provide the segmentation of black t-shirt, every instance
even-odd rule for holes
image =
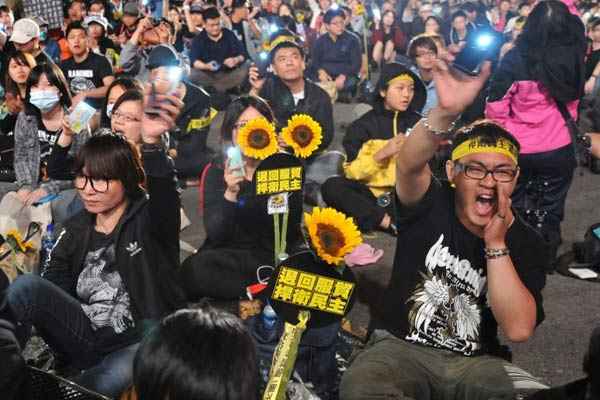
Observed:
[[[108,76],[112,76],[112,69],[110,64],[106,58],[90,51],[88,56],[83,62],[79,63],[75,62],[74,58],[70,58],[60,63],[60,67],[68,82],[71,93],[74,96],[81,92],[98,88],[104,86],[103,79]],[[86,102],[98,109],[102,99],[98,98],[88,98]]]
[[[397,225],[399,232],[392,275],[389,285],[385,293],[382,318],[375,323],[374,328],[386,329],[398,337],[411,342],[449,350],[468,355],[492,352],[497,344],[497,324],[487,303],[487,267],[484,255],[484,242],[465,228],[455,214],[454,190],[447,184],[433,181],[428,191],[419,204],[411,208],[397,206]],[[521,279],[536,301],[538,322],[543,319],[541,291],[545,284],[544,259],[545,250],[543,240],[536,232],[517,217],[508,231],[506,239],[512,261]]]
[[[77,287],[77,295],[82,305],[83,311],[89,319],[95,334],[95,339],[102,351],[110,351],[136,341],[138,336],[136,331],[131,309],[131,300],[117,267],[115,246],[113,234],[106,235],[93,230],[84,262],[84,267],[78,278]]]
[[[192,65],[196,60],[200,60],[205,63],[209,63],[215,61],[221,65],[220,70],[230,70],[223,63],[225,59],[243,55],[244,51],[241,43],[235,35],[229,29],[223,28],[221,38],[217,41],[212,40],[204,30],[197,35],[193,40],[190,52],[190,61]]]
[[[56,142],[62,131],[62,128],[55,131],[52,131],[46,128],[41,118],[38,121],[38,138],[40,145],[40,161],[43,168],[47,162],[49,157]]]

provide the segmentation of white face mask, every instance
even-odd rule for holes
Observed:
[[[106,114],[108,118],[110,118],[112,117],[112,113],[115,103],[108,103],[106,107]]]
[[[30,92],[30,97],[29,102],[36,107],[43,113],[51,111],[56,105],[60,100],[59,94],[55,91],[51,90],[36,90]]]

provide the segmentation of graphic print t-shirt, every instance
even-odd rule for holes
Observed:
[[[76,63],[73,58],[63,61],[60,65],[62,71],[68,82],[72,95],[74,96],[81,92],[97,88],[104,86],[103,79],[108,76],[112,75],[112,69],[109,62],[105,57],[90,51],[88,56],[82,63]],[[96,108],[100,108],[101,99],[95,99],[89,98],[85,101]]]
[[[84,261],[84,268],[80,274],[77,284],[77,294],[82,303],[82,308],[100,338],[107,339],[118,334],[122,334],[134,327],[134,323],[131,311],[130,298],[116,266],[115,245],[112,236],[93,231],[89,248]]]
[[[459,222],[454,210],[454,190],[447,184],[434,181],[420,203],[412,208],[398,207],[398,237],[392,276],[384,297],[384,311],[381,319],[375,323],[375,328],[388,330],[398,337],[411,342],[457,352],[468,355],[489,351],[497,339],[497,324],[487,304],[487,274],[483,240],[470,232]],[[543,248],[542,238],[518,218],[507,232],[507,245],[511,252],[511,258],[520,277],[535,299],[538,309],[538,323],[543,317],[541,290],[545,283]]]

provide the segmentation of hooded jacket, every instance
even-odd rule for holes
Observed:
[[[420,111],[426,102],[426,89],[419,77],[407,68],[399,64],[388,64],[383,71],[377,87],[377,96],[373,103],[373,109],[369,111],[350,125],[342,142],[347,156],[347,161],[343,167],[347,178],[364,182],[371,190],[377,196],[388,190],[395,183],[395,168],[394,157],[390,158],[379,164],[374,161],[373,156],[386,145],[389,140],[400,134],[405,135],[421,118]],[[408,74],[413,78],[415,86],[414,96],[407,110],[403,112],[392,111],[385,108],[384,100],[379,94],[380,90],[385,90],[389,81],[400,74]]]
[[[162,150],[141,153],[146,174],[148,194],[137,200],[132,200],[114,231],[117,267],[131,300],[131,311],[138,330],[144,329],[157,322],[162,317],[184,305],[182,292],[176,280],[177,269],[179,265],[179,249],[180,201],[174,177],[174,170],[171,162]],[[84,267],[84,262],[89,246],[91,236],[95,223],[95,215],[84,210],[68,221],[59,233],[55,244],[49,256],[48,265],[41,275],[77,299],[76,290],[78,278]]]

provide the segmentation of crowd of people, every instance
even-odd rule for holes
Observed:
[[[29,388],[22,350],[33,334],[42,337],[71,381],[114,399],[257,399],[262,386],[253,327],[228,313],[207,306],[189,307],[205,298],[226,301],[245,299],[252,284],[264,283],[263,266],[273,266],[273,236],[264,235],[253,184],[262,157],[244,153],[235,161],[230,149],[240,149],[244,128],[259,120],[281,132],[291,118],[302,113],[317,122],[322,136],[313,154],[304,160],[306,184],[319,194],[305,197],[305,205],[327,205],[351,217],[365,237],[377,231],[394,239],[396,246],[392,275],[383,295],[382,309],[372,316],[368,342],[344,373],[339,384],[339,399],[517,398],[534,394],[540,398],[548,386],[511,362],[497,332],[513,342],[527,341],[545,318],[542,293],[547,275],[555,269],[566,200],[577,166],[600,159],[600,5],[576,0],[383,0],[182,0],[70,0],[0,0],[0,198],[14,194],[24,208],[50,203],[54,245],[41,261],[40,271],[10,279],[0,270],[0,393],[8,399],[28,398]],[[197,252],[181,260],[179,236],[185,214],[180,201],[181,191],[198,185],[206,239]],[[355,118],[341,135],[344,160],[332,156],[336,133],[333,112],[336,103],[368,103],[370,109]],[[291,213],[286,239],[289,255],[307,248],[299,214]],[[583,392],[600,399],[600,389],[592,376],[600,351],[593,341]],[[304,380],[329,383],[314,388],[320,399],[335,399],[332,379],[307,375]],[[470,68],[459,62],[479,45],[492,48]],[[217,149],[207,144],[210,128],[219,135]],[[277,142],[279,153],[294,153],[281,136]],[[318,180],[311,176],[336,171]],[[339,322],[326,332],[338,333]]]

